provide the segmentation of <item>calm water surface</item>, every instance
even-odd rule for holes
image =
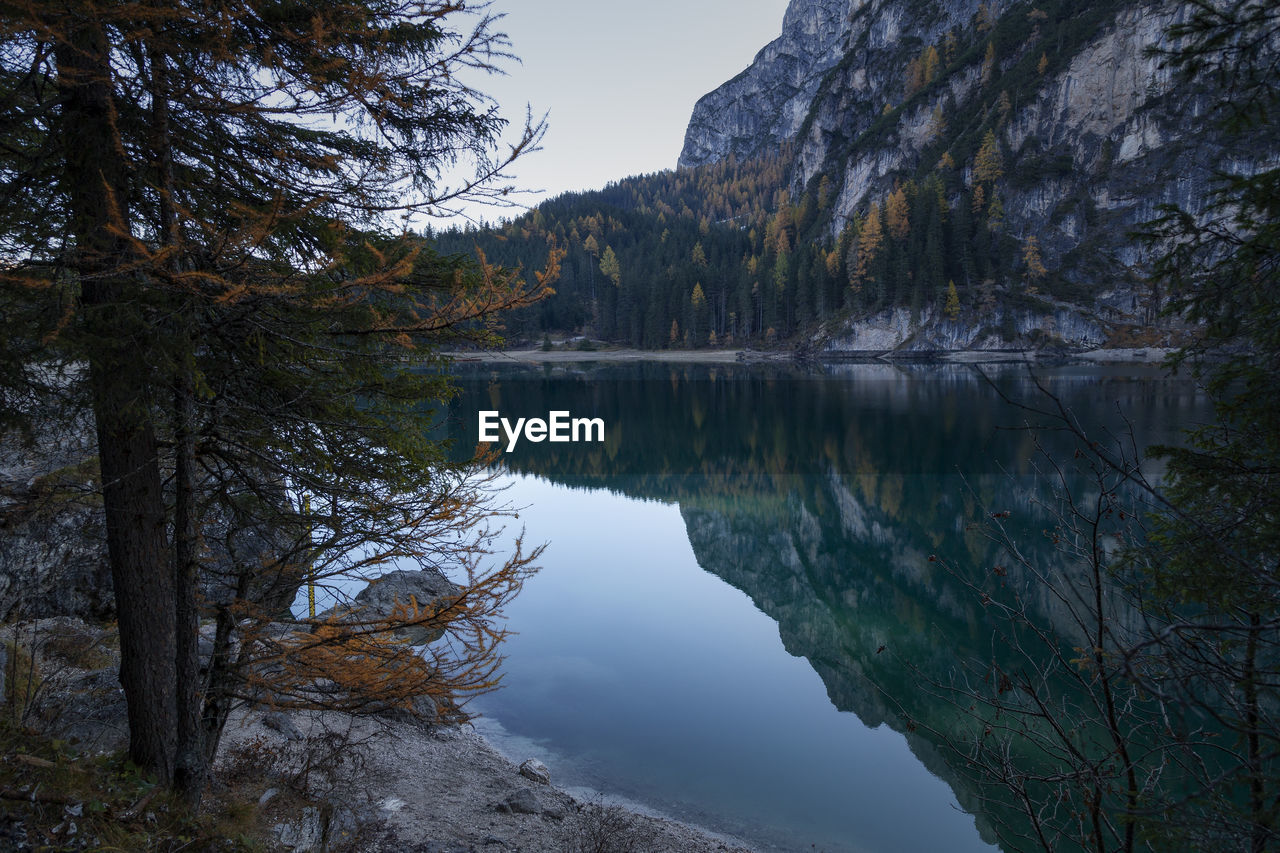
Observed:
[[[504,689],[476,701],[481,729],[516,760],[535,755],[547,763],[557,784],[596,791],[738,836],[763,849],[849,851],[994,850],[975,791],[944,750],[915,728],[960,732],[961,716],[927,687],[982,650],[991,630],[982,606],[958,579],[928,559],[934,553],[979,572],[998,556],[972,524],[993,509],[1011,511],[1035,559],[1060,560],[1044,542],[1035,434],[1019,427],[1039,418],[1003,402],[1001,394],[1044,405],[1024,368],[1001,370],[990,383],[968,367],[857,365],[819,368],[649,365],[485,368],[465,376],[449,417],[460,446],[474,446],[478,409],[497,409],[506,417],[543,417],[553,408],[607,421],[605,444],[521,444],[504,458],[507,493],[531,542],[548,542],[542,570],[510,605]],[[1131,427],[1139,444],[1175,440],[1178,428],[1207,417],[1207,407],[1192,385],[1151,370],[1089,368],[1041,370],[1044,381],[1100,438]],[[1060,434],[1040,434],[1051,451],[1068,457],[1071,444]],[[1063,618],[1046,601],[1041,614],[1048,625]]]

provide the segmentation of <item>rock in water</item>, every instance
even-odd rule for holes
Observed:
[[[431,608],[460,593],[461,589],[436,568],[417,571],[395,571],[370,580],[369,585],[357,594],[353,602],[339,606],[336,610],[341,619],[374,619],[390,617],[399,608],[411,608],[416,604],[420,611],[430,612]],[[424,627],[410,626],[396,632],[414,644],[425,644],[437,639],[441,633]],[[332,617],[332,610],[320,615],[322,619]]]
[[[412,599],[421,607],[436,600],[458,594],[462,590],[437,569],[427,569],[419,571],[395,571],[371,580],[368,586],[356,595],[356,601],[366,609],[381,615],[390,615],[398,603],[408,605]]]

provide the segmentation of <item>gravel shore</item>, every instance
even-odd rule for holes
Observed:
[[[599,801],[582,801],[551,784],[527,778],[469,725],[427,727],[408,721],[358,719],[335,713],[282,715],[251,712],[229,723],[220,753],[224,767],[234,763],[246,748],[280,750],[293,742],[295,762],[305,744],[345,743],[339,768],[326,781],[322,800],[333,805],[325,809],[291,809],[276,813],[276,834],[286,849],[315,849],[306,842],[318,835],[333,843],[343,831],[355,832],[359,838],[352,848],[371,853],[466,853],[473,851],[668,851],[686,853],[749,853],[749,846],[679,822],[642,814]],[[260,784],[263,797],[278,783],[265,777]]]
[[[210,812],[239,814],[243,831],[266,849],[283,853],[458,853],[600,853],[604,851],[660,853],[750,853],[750,847],[736,840],[598,799],[579,798],[555,786],[555,767],[518,766],[502,755],[470,725],[430,725],[408,715],[357,717],[337,712],[282,712],[258,707],[234,712],[224,731],[204,805]],[[56,617],[7,626],[2,639],[31,650],[43,678],[31,712],[42,737],[57,738],[85,756],[122,751],[127,745],[126,707],[117,676],[119,658],[113,630],[69,617]]]

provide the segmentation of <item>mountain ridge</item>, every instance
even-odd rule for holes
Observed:
[[[780,36],[762,49],[748,68],[701,99],[693,110],[677,170],[621,180],[598,192],[565,195],[492,232],[442,234],[438,244],[454,252],[482,245],[490,259],[532,268],[550,240],[568,251],[555,298],[512,322],[514,335],[533,340],[550,332],[578,334],[646,348],[724,346],[791,347],[811,355],[842,355],[852,351],[1058,348],[1066,351],[1107,346],[1177,346],[1196,332],[1168,311],[1168,295],[1148,272],[1171,243],[1141,233],[1170,206],[1205,217],[1219,174],[1250,174],[1280,164],[1280,129],[1274,121],[1242,136],[1221,129],[1216,110],[1229,99],[1205,80],[1177,75],[1164,61],[1168,26],[1186,18],[1188,5],[1170,0],[791,0]]]

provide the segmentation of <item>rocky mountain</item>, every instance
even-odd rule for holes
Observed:
[[[1149,261],[1160,245],[1147,246],[1133,235],[1167,204],[1202,213],[1216,173],[1249,173],[1280,164],[1280,136],[1273,127],[1257,128],[1253,136],[1227,138],[1220,130],[1214,106],[1234,94],[1174,75],[1157,51],[1170,46],[1165,30],[1188,15],[1186,3],[1134,0],[791,0],[780,38],[761,51],[749,68],[697,103],[679,161],[685,166],[756,156],[789,142],[795,155],[787,178],[792,197],[823,195],[826,231],[833,239],[878,208],[882,217],[896,189],[911,192],[935,180],[948,211],[984,220],[992,232],[1017,241],[1012,257],[976,273],[977,281],[954,280],[963,298],[950,313],[913,314],[892,345],[929,349],[991,346],[990,333],[1002,322],[1055,334],[1064,322],[1072,327],[1072,341],[1096,345],[1125,323],[1151,329],[1164,296],[1145,283]],[[830,348],[857,348],[867,329],[865,314],[833,330],[823,342]],[[977,311],[960,317],[972,303],[985,301],[988,316],[1005,314],[983,334]],[[1051,299],[1035,285],[1038,278],[1056,278],[1061,284]],[[902,323],[888,311],[870,319],[881,327]],[[986,299],[963,299],[983,285],[990,282]]]
[[[1280,60],[1280,33],[1269,32],[1213,72],[1172,66],[1170,27],[1193,20],[1190,4],[1177,0],[791,0],[779,37],[759,52],[751,66],[697,103],[676,170],[621,179],[598,191],[566,194],[493,229],[426,235],[446,255],[482,248],[489,259],[511,267],[541,268],[551,244],[565,251],[554,297],[509,319],[508,329],[516,339],[593,338],[649,349],[719,347],[788,348],[806,355],[881,355],[887,351],[1048,350],[1177,346],[1195,332],[1168,311],[1168,295],[1149,271],[1171,246],[1151,225],[1174,207],[1216,227],[1235,228],[1230,206],[1214,205],[1224,178],[1280,169],[1280,111],[1255,110],[1248,125],[1224,121],[1263,88]]]
[[[806,3],[793,2],[786,11],[781,36],[761,50],[750,67],[729,82],[700,99],[695,106],[679,162],[681,166],[697,166],[717,161],[730,154],[745,158],[752,157],[795,136],[802,125],[826,72],[842,59],[847,38],[848,0],[816,0]]]

